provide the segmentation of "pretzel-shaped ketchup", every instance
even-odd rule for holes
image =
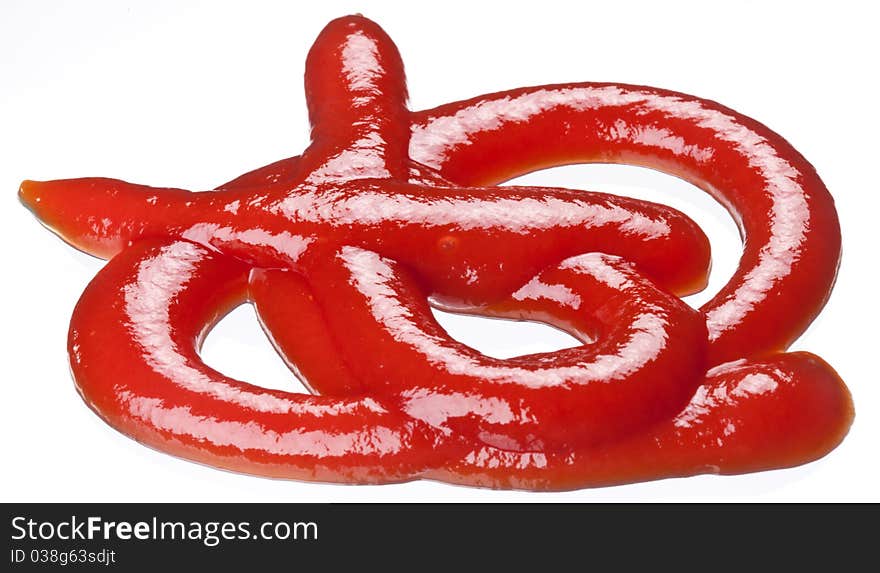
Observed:
[[[185,458],[251,474],[319,481],[383,483],[425,478],[487,487],[559,490],[705,473],[739,473],[801,464],[824,456],[842,440],[854,416],[849,392],[831,367],[809,352],[782,353],[819,313],[832,288],[840,256],[840,231],[833,201],[815,171],[787,142],[764,126],[714,102],[654,88],[589,82],[515,89],[415,113],[407,110],[404,68],[396,48],[381,28],[359,15],[333,20],[318,37],[306,61],[306,90],[313,140],[303,155],[272,163],[208,192],[162,189],[97,178],[22,183],[19,197],[53,231],[79,249],[110,260],[83,293],[70,322],[69,352],[76,385],[87,404],[112,426],[143,443]],[[560,188],[495,186],[502,181],[540,168],[582,162],[611,162],[646,166],[682,177],[710,193],[734,214],[746,243],[739,267],[727,285],[698,311],[677,298],[705,287],[710,262],[708,240],[691,219],[669,207],[622,197]],[[251,301],[271,341],[313,395],[265,389],[224,376],[201,362],[198,349],[208,331],[229,309]],[[433,317],[428,302],[437,307],[499,317],[542,321],[564,329],[582,341],[579,347],[503,360],[490,358],[450,338]]]

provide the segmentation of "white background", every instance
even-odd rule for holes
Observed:
[[[433,2],[319,2],[3,2],[0,13],[0,212],[4,254],[2,383],[2,501],[800,501],[825,500],[879,501],[880,381],[877,374],[878,150],[877,18],[858,3],[731,3],[726,9],[709,2]],[[207,189],[253,168],[300,152],[307,143],[308,128],[301,84],[305,55],[314,37],[330,18],[359,11],[379,22],[397,43],[407,66],[412,108],[418,109],[510,87],[569,81],[615,81],[659,86],[711,98],[760,120],[783,135],[813,163],[837,200],[844,234],[844,262],[830,304],[794,348],[814,351],[835,366],[852,390],[858,416],[846,441],[826,458],[801,468],[735,477],[708,476],[554,494],[491,491],[420,482],[390,486],[341,486],[260,479],[207,468],[145,448],[109,428],[81,402],[70,379],[66,354],[67,321],[78,296],[103,262],[69,248],[45,229],[16,200],[19,181],[98,175],[161,186]],[[707,299],[732,273],[740,248],[735,226],[722,208],[690,185],[668,176],[633,168],[583,165],[529,175],[523,181],[630,194],[672,204],[697,219],[713,241],[715,268],[709,291],[694,298],[695,304]],[[221,323],[207,341],[205,361],[231,375],[273,387],[298,387],[263,337],[249,307],[242,307]],[[557,347],[570,341],[548,328],[442,317],[452,334],[486,352],[501,356]]]

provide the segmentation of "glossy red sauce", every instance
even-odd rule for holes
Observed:
[[[75,382],[86,403],[118,431],[169,453],[240,472],[308,480],[379,483],[425,478],[497,488],[568,489],[705,473],[737,473],[798,465],[825,455],[843,439],[854,415],[848,390],[830,366],[812,354],[783,352],[816,317],[832,289],[840,256],[840,231],[832,199],[812,167],[787,142],[764,126],[714,102],[654,88],[592,83],[541,86],[491,94],[421,112],[407,110],[404,67],[394,44],[374,22],[355,15],[330,22],[312,47],[306,64],[306,86],[313,141],[302,155],[270,164],[206,193],[156,188],[99,178],[22,183],[21,200],[52,230],[79,249],[110,260],[85,291],[70,322],[69,350]],[[688,217],[669,207],[611,195],[555,188],[495,186],[505,180],[543,167],[586,162],[615,162],[651,167],[686,179],[710,193],[732,212],[744,236],[744,256],[729,283],[697,312],[677,298],[705,287],[710,261],[708,240]],[[205,334],[231,307],[252,301],[272,342],[314,395],[269,390],[224,376],[202,363],[198,351]],[[429,301],[436,307],[508,318],[538,320],[560,327],[583,341],[575,348],[502,360],[488,357],[450,338],[430,313]]]

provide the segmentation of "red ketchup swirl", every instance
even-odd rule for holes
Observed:
[[[560,490],[706,473],[739,473],[800,465],[825,455],[844,438],[854,415],[849,392],[832,368],[812,353],[785,351],[818,314],[831,292],[840,258],[840,230],[832,198],[810,164],[781,137],[755,121],[711,101],[654,88],[602,83],[563,84],[510,90],[417,112],[407,110],[404,66],[392,41],[376,24],[357,15],[328,23],[308,54],[305,83],[313,140],[305,153],[255,170],[209,192],[157,188],[100,178],[22,183],[20,198],[51,230],[82,251],[110,259],[83,293],[70,322],[69,353],[77,388],[88,405],[113,427],[143,443],[184,458],[256,475],[353,483],[384,483],[426,478],[486,487]],[[606,194],[557,188],[496,185],[524,173],[552,166],[594,162],[642,165],[681,177],[708,192],[729,210],[740,226],[745,249],[735,274],[714,298],[696,311],[677,298],[705,287],[710,261],[708,240],[690,218],[666,206]],[[207,332],[229,309],[252,302],[272,343],[313,394],[270,390],[225,376],[202,363],[198,350]],[[434,319],[430,306],[488,316],[542,321],[569,332],[582,342],[575,348],[505,359],[490,358],[452,339]]]

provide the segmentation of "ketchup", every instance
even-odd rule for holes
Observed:
[[[739,473],[800,465],[825,455],[843,439],[854,417],[849,391],[831,367],[813,354],[784,352],[817,315],[831,292],[840,258],[840,230],[832,198],[810,164],[781,137],[757,122],[714,102],[656,88],[604,83],[562,84],[510,90],[417,112],[408,111],[403,63],[392,40],[376,24],[358,15],[328,23],[307,56],[305,84],[313,141],[302,155],[274,162],[207,192],[157,188],[100,178],[22,183],[20,197],[42,222],[76,248],[110,260],[83,293],[70,322],[69,353],[75,384],[86,403],[110,425],[138,441],[180,457],[252,474],[316,481],[384,483],[426,478],[484,487],[559,490],[705,473]],[[612,195],[558,188],[497,186],[500,182],[538,169],[588,161],[646,166],[687,179],[728,207],[741,228],[745,247],[737,271],[725,287],[698,311],[678,298],[705,287],[710,264],[709,241],[692,220],[670,207]],[[198,350],[209,329],[227,312],[245,301],[254,304],[270,339],[313,395],[270,390],[224,376],[202,363]],[[433,317],[428,305],[504,318],[539,320],[566,330],[583,342],[579,347],[503,360],[490,358],[450,338]]]

